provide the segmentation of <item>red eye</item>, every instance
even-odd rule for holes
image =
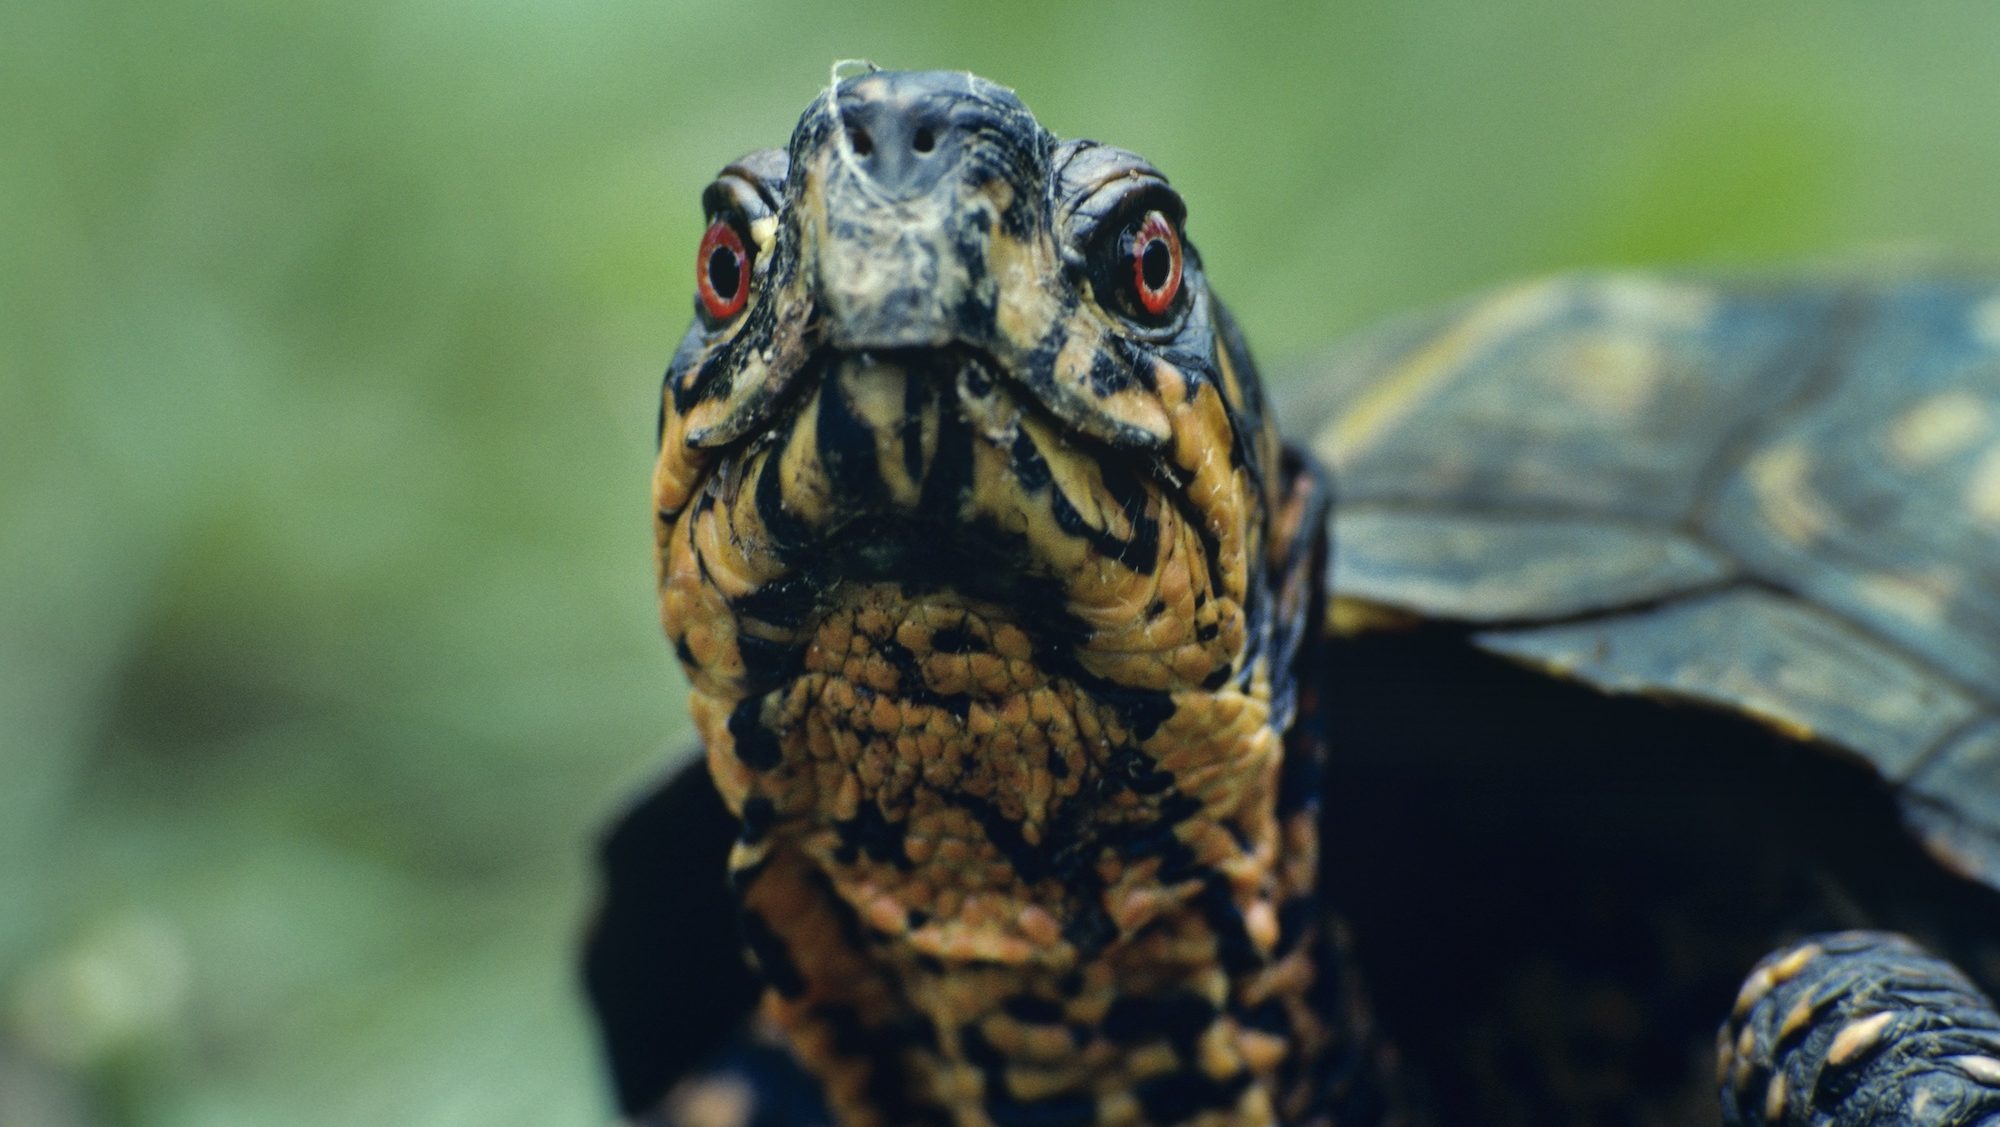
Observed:
[[[1157,316],[1168,311],[1178,294],[1182,277],[1182,250],[1180,241],[1171,223],[1158,210],[1147,213],[1132,239],[1131,248],[1134,285],[1140,304],[1147,313]]]
[[[740,312],[746,303],[749,287],[749,258],[741,237],[727,219],[717,218],[710,225],[701,241],[697,267],[697,282],[701,303],[708,316],[717,321],[727,320]]]

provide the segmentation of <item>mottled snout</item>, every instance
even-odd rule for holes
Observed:
[[[840,349],[934,348],[967,341],[967,329],[990,324],[996,289],[984,266],[1002,214],[1045,178],[1045,145],[1021,146],[1026,110],[1010,92],[969,75],[878,73],[843,85],[836,103],[837,127],[822,148],[817,277],[829,343]],[[1038,126],[1026,135],[1040,140]]]
[[[952,117],[953,102],[964,95],[958,91],[939,91],[933,74],[874,75],[843,90],[838,100],[839,117],[845,128],[844,142],[860,170],[886,200],[907,200],[926,193],[957,168],[964,156],[967,134]]]

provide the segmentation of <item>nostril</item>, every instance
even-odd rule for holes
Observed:
[[[856,127],[849,129],[848,138],[851,149],[857,156],[866,157],[873,151],[873,141],[868,132],[860,128]]]
[[[936,143],[935,134],[929,126],[917,128],[912,141],[913,149],[920,154],[927,154],[934,150]]]

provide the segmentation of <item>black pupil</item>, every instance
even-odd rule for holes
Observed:
[[[733,298],[741,282],[739,260],[735,252],[727,246],[716,246],[710,255],[707,267],[711,287],[718,296],[726,300]]]
[[[1171,271],[1171,252],[1164,239],[1155,236],[1145,246],[1141,253],[1140,262],[1142,280],[1149,290],[1158,291],[1164,288],[1169,279]]]

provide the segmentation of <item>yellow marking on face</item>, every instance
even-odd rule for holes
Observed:
[[[1074,389],[1082,389],[1088,386],[1090,372],[1099,353],[1105,345],[1101,332],[1085,331],[1082,325],[1073,325],[1053,363],[1053,373],[1058,384]]]
[[[1784,1116],[1787,1093],[1787,1082],[1785,1074],[1781,1072],[1773,1076],[1767,1088],[1763,1112],[1768,1122],[1778,1122]]]
[[[829,478],[819,471],[817,428],[819,414],[817,396],[839,394],[839,389],[824,385],[815,391],[796,421],[776,469],[779,476],[781,502],[785,511],[803,520],[814,522],[824,519],[833,502]]]
[[[1734,1058],[1732,1050],[1734,1042],[1729,1033],[1728,1026],[1724,1025],[1716,1030],[1714,1056],[1715,1063],[1714,1083],[1719,1088],[1729,1081]]]
[[[1818,540],[1838,524],[1838,516],[1810,487],[1811,455],[1803,445],[1793,443],[1770,448],[1756,457],[1747,469],[1749,484],[1762,513],[1777,534],[1796,545],[1807,546]]]
[[[753,241],[756,245],[758,258],[762,258],[770,253],[775,243],[775,239],[779,224],[776,216],[763,216],[753,220],[750,225],[750,232]]]
[[[683,442],[690,435],[695,436],[718,426],[738,410],[750,391],[759,387],[773,377],[765,354],[759,353],[745,354],[734,372],[728,376],[727,394],[716,398],[701,400],[691,405],[682,420]],[[748,324],[749,318],[740,316],[723,330],[724,338],[732,338]],[[692,368],[689,377],[699,368]]]
[[[980,193],[990,200],[993,206],[993,215],[1004,215],[1016,196],[1015,184],[1003,177],[996,177],[987,181],[980,189]]]
[[[1486,350],[1509,339],[1525,326],[1552,316],[1564,306],[1568,288],[1555,280],[1525,284],[1487,301],[1423,346],[1385,379],[1377,381],[1346,410],[1314,448],[1336,467],[1362,455],[1388,432],[1444,390]]]
[[[1980,523],[1989,527],[2000,528],[2000,444],[1987,449],[1977,461],[1967,481],[1964,492],[1964,503],[1971,516]]]
[[[1895,1016],[1893,1011],[1886,1011],[1852,1021],[1838,1032],[1828,1050],[1827,1064],[1840,1065],[1873,1047]]]
[[[1887,434],[1888,447],[1894,457],[1909,469],[1920,469],[1940,463],[1969,449],[1994,429],[1992,409],[1985,399],[1966,389],[1951,389],[1925,397],[1904,410],[1890,422]]]
[[[996,326],[1007,341],[1022,352],[1030,351],[1059,318],[1061,306],[1053,290],[1046,284],[1048,255],[1041,240],[1025,241],[995,230],[987,249],[987,268],[997,285]],[[1073,335],[1092,336],[1091,346],[1100,343],[1078,323],[1069,327]]]
[[[688,504],[709,460],[708,453],[688,447],[686,443],[687,418],[672,409],[669,402],[664,418],[659,458],[655,466],[652,485],[654,502],[660,512],[677,513]]]
[[[1054,486],[1089,527],[1120,540],[1130,539],[1134,531],[1123,510],[1109,504],[1100,468],[1094,461],[1067,455],[1061,446],[1062,439],[1056,434],[1035,424],[1030,429],[1042,449],[1055,451],[1046,460]],[[1146,561],[1131,560],[1127,563],[1139,564]]]
[[[694,516],[692,528],[694,548],[706,565],[706,577],[710,585],[725,598],[733,601],[756,589],[761,579],[752,564],[739,549],[733,530],[725,526],[718,509],[712,509]]]
[[[849,365],[839,374],[838,387],[825,388],[820,394],[847,393],[857,418],[875,440],[877,470],[893,503],[915,507],[921,495],[922,479],[910,476],[903,447],[906,440],[914,438],[919,449],[918,466],[927,465],[936,443],[937,414],[935,401],[919,414],[914,434],[908,429],[907,390],[911,380],[925,378],[896,364],[879,362]],[[805,427],[801,425],[794,444],[806,438]],[[825,475],[815,475],[824,485]]]
[[[1221,385],[1228,400],[1232,405],[1240,408],[1244,403],[1244,395],[1240,376],[1230,358],[1227,350],[1218,349],[1215,356]]]

